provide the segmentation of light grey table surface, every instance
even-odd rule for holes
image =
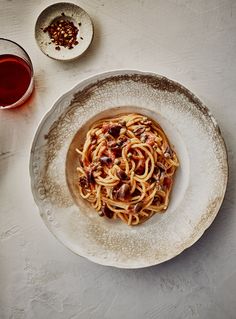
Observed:
[[[117,318],[127,319],[182,318],[223,319],[236,318],[236,193],[235,189],[236,113],[236,1],[204,0],[142,0],[138,1],[112,0],[74,1],[83,7],[92,17],[95,27],[94,41],[86,54],[76,61],[67,63],[54,61],[43,55],[34,41],[34,25],[39,12],[51,1],[0,0],[0,36],[15,40],[27,50],[33,61],[35,73],[35,92],[26,105],[16,110],[0,112],[0,319],[40,319]],[[218,121],[228,149],[230,174],[227,191],[223,205],[215,221],[196,244],[169,262],[150,268],[135,270],[124,270],[100,266],[75,255],[58,242],[49,232],[41,220],[31,194],[28,166],[30,149],[33,137],[41,118],[51,107],[57,98],[86,77],[105,71],[123,68],[157,72],[178,81],[194,92],[210,109]]]

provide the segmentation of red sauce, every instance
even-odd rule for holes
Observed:
[[[18,101],[25,93],[30,85],[32,73],[30,66],[21,58],[14,55],[10,55],[0,55],[0,106],[7,106],[12,104]]]

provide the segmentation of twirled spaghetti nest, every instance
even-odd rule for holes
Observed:
[[[167,209],[173,182],[174,175],[179,163],[176,153],[172,149],[166,136],[159,124],[140,114],[127,114],[115,118],[105,119],[96,122],[87,133],[85,142],[82,149],[75,149],[79,156],[79,163],[77,168],[78,176],[78,183],[79,191],[82,197],[91,203],[94,208],[98,211],[100,216],[116,219],[118,218],[129,225],[136,225],[150,218],[153,214],[163,212]]]

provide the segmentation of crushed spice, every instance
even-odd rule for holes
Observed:
[[[48,33],[50,37],[50,41],[55,44],[55,48],[56,50],[60,50],[60,46],[70,49],[72,49],[79,43],[77,39],[77,37],[79,29],[75,26],[73,22],[68,20],[64,18],[66,14],[62,13],[61,16],[64,17],[59,20],[53,22],[48,26],[44,28],[43,27],[43,32],[48,32]]]

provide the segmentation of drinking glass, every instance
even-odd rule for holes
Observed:
[[[8,109],[17,107],[21,105],[28,99],[31,94],[33,90],[34,85],[33,76],[33,68],[32,63],[29,56],[25,50],[19,45],[13,41],[4,38],[0,38],[0,109]]]

